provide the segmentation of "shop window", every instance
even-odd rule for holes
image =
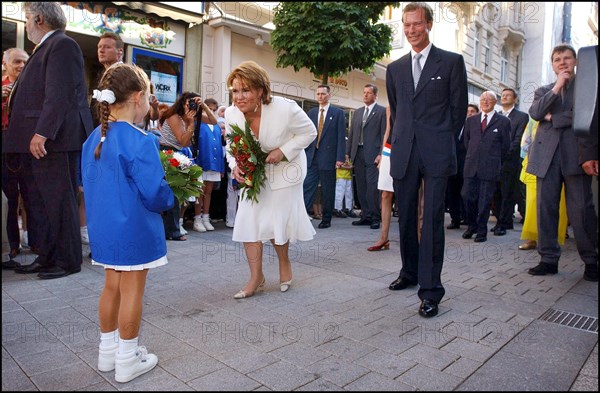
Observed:
[[[177,98],[182,92],[183,59],[178,57],[150,51],[137,48],[133,48],[132,55],[132,62],[144,70],[154,85],[155,94],[159,102],[170,105],[174,104]]]
[[[3,53],[6,49],[17,47],[17,23],[5,20],[2,20],[2,49]]]

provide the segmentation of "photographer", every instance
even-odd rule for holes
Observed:
[[[201,117],[201,121],[210,124],[217,124],[217,119],[213,112],[209,109],[198,94],[191,92],[184,92],[176,101],[175,103],[162,113],[159,119],[159,124],[161,127],[160,148],[164,150],[170,150],[179,151],[184,148],[191,145],[195,127],[195,121]],[[180,208],[179,204],[184,201],[179,201],[172,210],[166,211],[163,217],[166,237],[169,240],[184,241],[188,239],[180,232],[179,218]]]

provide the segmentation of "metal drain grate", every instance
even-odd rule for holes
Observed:
[[[553,309],[549,309],[538,319],[559,324],[565,326],[598,334],[598,318]]]

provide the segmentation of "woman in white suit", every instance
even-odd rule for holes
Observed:
[[[265,280],[262,268],[263,242],[271,241],[278,256],[280,279],[280,289],[283,293],[288,290],[292,281],[292,271],[288,253],[289,242],[312,240],[315,232],[304,206],[303,193],[303,182],[308,168],[304,150],[317,136],[316,128],[308,116],[294,101],[279,97],[271,97],[270,82],[265,70],[253,61],[247,61],[242,63],[231,72],[226,82],[233,99],[233,105],[225,110],[225,130],[230,133],[233,123],[244,130],[246,121],[261,145],[263,151],[267,153],[265,172],[266,181],[258,196],[258,202],[253,202],[242,198],[239,203],[232,237],[234,241],[243,242],[251,274],[250,279],[244,288],[233,296],[237,299],[249,297],[263,287]],[[234,177],[240,184],[244,182],[246,176],[236,165],[235,159],[228,153],[227,158]]]

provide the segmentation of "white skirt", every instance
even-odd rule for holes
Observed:
[[[167,256],[166,255],[158,259],[147,263],[135,265],[111,265],[98,262],[92,259],[92,265],[102,266],[105,269],[112,269],[118,271],[137,271],[159,267],[168,264]]]
[[[390,159],[391,145],[388,143],[386,143],[383,149],[379,168],[378,185],[378,189],[383,191],[387,191],[394,192],[393,185],[393,179],[390,174]]]
[[[210,171],[204,171],[202,174],[202,179],[203,181],[220,182],[221,180],[221,173],[219,172],[208,170]]]
[[[233,231],[232,240],[240,242],[266,242],[274,239],[275,245],[282,245],[288,242],[294,243],[298,241],[305,241],[312,240],[316,232],[306,211],[303,198],[303,183],[275,190],[270,189],[268,182],[258,195],[258,203],[247,200],[240,194],[240,198]]]

